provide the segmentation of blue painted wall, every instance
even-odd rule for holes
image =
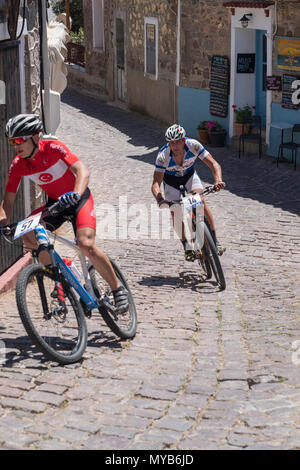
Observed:
[[[300,109],[296,110],[290,110],[282,107],[280,103],[272,103],[272,117],[271,122],[283,122],[292,124],[300,123]],[[281,130],[270,127],[270,142],[269,146],[267,150],[268,155],[277,157],[278,151],[279,146],[281,142]],[[284,141],[290,140],[292,134],[290,129],[284,131]],[[291,151],[285,149],[284,153],[284,157],[290,160],[291,158]],[[300,136],[294,139],[295,142],[300,143]],[[298,151],[298,161],[300,161],[300,148]]]
[[[221,118],[210,114],[209,109],[210,91],[197,89],[186,87],[179,87],[178,98],[178,122],[186,129],[188,137],[193,137],[199,140],[199,135],[197,129],[197,125],[204,120],[211,120],[218,121],[227,132],[227,144],[231,144],[228,136],[229,124],[229,116],[226,118]],[[300,110],[291,110],[283,108],[280,103],[272,103],[272,122],[278,121],[293,124],[300,123]],[[270,143],[267,151],[268,155],[277,157],[278,149],[281,139],[281,129],[270,128]],[[284,130],[284,139],[290,140],[291,136],[291,130]],[[290,152],[285,150],[284,154],[284,158],[291,159]],[[300,136],[295,139],[296,143],[300,143]],[[300,162],[300,151],[299,149],[298,161]]]
[[[217,121],[223,128],[227,130],[227,142],[229,143],[228,135],[229,121],[229,116],[226,118],[221,118],[210,114],[209,109],[210,93],[209,91],[185,87],[179,87],[178,98],[178,118],[179,124],[185,128],[189,137],[193,137],[199,140],[199,136],[197,126],[201,121],[206,120]]]

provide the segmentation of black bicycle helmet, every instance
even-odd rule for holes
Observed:
[[[37,115],[31,114],[19,114],[8,121],[6,125],[6,135],[8,138],[12,138],[26,136],[31,136],[36,134],[43,130],[43,124]]]

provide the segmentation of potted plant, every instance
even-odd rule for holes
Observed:
[[[200,122],[197,127],[199,134],[200,142],[203,144],[209,144],[209,138],[207,125],[207,121],[204,120]]]
[[[234,110],[235,118],[234,128],[235,126],[235,134],[238,138],[243,133],[241,132],[248,133],[249,133],[251,125],[249,121],[249,123],[244,123],[244,128],[243,125],[243,120],[246,116],[246,118],[250,118],[252,115],[252,109],[255,110],[255,106],[251,106],[253,107],[251,108],[248,104],[243,107],[238,107],[235,105],[231,106]]]
[[[213,147],[221,147],[225,145],[226,134],[226,130],[222,128],[222,126],[216,121],[207,121],[208,132],[210,143]]]

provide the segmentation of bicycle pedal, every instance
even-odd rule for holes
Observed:
[[[221,246],[217,246],[218,255],[221,256],[225,253],[226,249],[225,247]]]
[[[104,298],[100,300],[99,299],[98,303],[101,307],[101,305],[103,306],[113,314],[116,314],[117,312],[116,308],[111,304],[108,298]]]
[[[185,253],[185,260],[189,262],[194,262],[196,258],[195,252],[192,250],[186,250]]]

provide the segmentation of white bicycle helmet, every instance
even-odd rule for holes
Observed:
[[[172,141],[179,140],[185,137],[186,135],[185,129],[179,125],[178,124],[174,124],[168,128],[165,134],[166,140],[168,141]]]

